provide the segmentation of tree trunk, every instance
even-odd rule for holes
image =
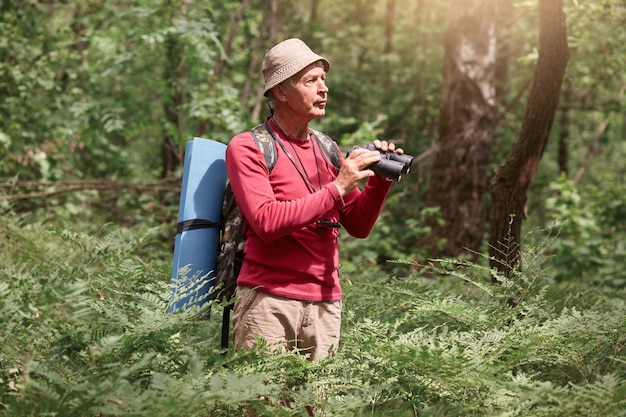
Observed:
[[[272,0],[266,5],[268,6],[265,11],[266,15],[265,18],[269,23],[269,39],[268,39],[270,47],[274,45],[278,37],[278,29],[281,25],[281,17],[279,12],[280,0]],[[263,93],[264,84],[261,78],[261,82],[257,84],[256,101],[253,109],[251,115],[252,120],[260,120],[262,107],[265,102],[265,99]],[[261,68],[258,68],[257,72],[261,72]]]
[[[440,207],[445,224],[433,224],[431,233],[428,238],[435,255],[455,257],[464,256],[474,259],[482,244],[486,215],[484,197],[487,190],[487,173],[493,138],[495,95],[494,79],[496,55],[496,18],[497,0],[472,0],[464,7],[452,6],[450,19],[445,37],[445,74],[439,118],[438,135],[438,153],[433,163],[432,174],[427,190],[426,205],[434,207]]]
[[[521,224],[524,217],[527,193],[537,169],[546,145],[558,105],[560,92],[569,55],[567,40],[566,24],[562,0],[539,0],[539,55],[534,74],[533,82],[521,128],[511,153],[506,161],[496,169],[490,181],[490,191],[492,198],[490,221],[489,253],[491,267],[496,269],[506,277],[511,277],[520,267]]]
[[[568,166],[569,164],[569,150],[570,128],[570,114],[572,103],[572,97],[573,93],[571,83],[567,83],[563,95],[563,103],[561,107],[561,113],[558,148],[558,162],[559,172],[568,177],[569,172]]]
[[[240,24],[242,21],[246,11],[250,4],[250,0],[242,0],[240,6],[231,26],[229,32],[227,39],[223,46],[224,52],[227,57],[230,54],[232,46],[233,41],[238,29]],[[214,83],[216,83],[219,79],[226,63],[226,58],[222,56],[218,58],[214,71],[214,76],[215,78]]]
[[[241,0],[240,6],[237,12],[230,27],[228,36],[223,46],[224,55],[220,55],[217,60],[214,68],[213,75],[208,84],[208,90],[211,91],[219,81],[223,71],[226,65],[226,61],[231,52],[233,41],[246,12],[250,4],[250,0]],[[203,119],[199,121],[195,136],[204,138],[209,120],[207,119]]]
[[[602,121],[596,129],[594,135],[589,142],[588,148],[585,156],[572,179],[572,183],[577,183],[582,177],[586,171],[588,166],[599,154],[603,152],[602,138],[606,131],[609,125],[609,119],[608,117]]]
[[[387,0],[386,8],[385,27],[385,41],[384,54],[391,54],[393,51],[393,41],[395,13],[396,4],[396,0]]]
[[[250,109],[258,104],[258,96],[262,94],[262,91],[258,91],[264,87],[262,77],[260,77],[262,64],[261,63],[262,58],[264,55],[264,39],[262,36],[258,36],[251,47],[250,58],[246,80],[243,89],[241,97],[241,105],[243,109]],[[262,19],[259,26],[259,33],[266,33],[270,24],[269,19]],[[248,104],[251,100],[255,100],[253,105]],[[253,116],[252,120],[259,120]]]
[[[182,163],[184,152],[185,143],[183,139],[184,121],[180,108],[187,101],[187,90],[185,81],[187,77],[187,68],[184,63],[184,43],[174,34],[168,34],[164,40],[165,58],[163,76],[168,88],[162,104],[166,121],[173,127],[165,128],[161,143],[162,165],[161,178],[168,178]],[[168,13],[173,13],[173,6],[169,0],[165,6]],[[183,2],[183,12],[189,8],[190,4]],[[174,20],[176,16],[170,15],[168,24]]]
[[[509,87],[509,76],[511,64],[515,59],[512,52],[515,48],[513,41],[508,37],[504,37],[501,33],[509,27],[514,17],[514,0],[501,0],[498,5],[497,27],[498,49],[495,67],[494,80],[496,95],[496,111],[498,112],[497,121],[501,120],[502,113],[506,111],[506,104],[507,98],[510,92]]]
[[[186,69],[183,63],[183,45],[175,35],[171,34],[166,37],[164,44],[165,46],[166,59],[164,70],[164,77],[168,87],[168,91],[163,102],[163,108],[166,119],[174,128],[169,130],[177,132],[175,137],[171,134],[165,134],[162,140],[161,148],[162,156],[162,178],[165,178],[172,174],[181,164],[184,152],[184,141],[182,137],[183,121],[183,116],[179,108],[186,102],[186,89],[184,81],[186,76]]]
[[[320,0],[310,0],[310,8],[309,21],[307,25],[306,34],[305,39],[312,39],[316,28],[319,24],[318,20],[318,16],[319,6]]]

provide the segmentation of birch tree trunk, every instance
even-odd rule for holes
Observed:
[[[439,117],[437,153],[433,163],[432,174],[427,190],[426,205],[434,207],[440,207],[445,224],[433,224],[428,240],[436,255],[453,257],[466,256],[473,259],[479,251],[483,240],[486,214],[484,197],[487,191],[488,167],[492,144],[495,119],[495,90],[494,81],[496,53],[497,0],[472,0],[451,6],[450,18],[445,37],[445,74]]]

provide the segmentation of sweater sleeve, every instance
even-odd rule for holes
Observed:
[[[282,200],[277,199],[270,181],[270,174],[262,154],[248,131],[234,137],[229,144],[226,153],[226,165],[232,188],[239,207],[248,224],[263,241],[270,242],[287,235],[314,223],[328,212],[343,205],[343,201],[336,187],[331,183],[327,184],[319,190],[313,193],[303,192],[301,196],[287,200]],[[278,166],[273,169],[278,170]]]
[[[374,176],[369,178],[363,190],[362,191],[356,190],[344,197],[345,201],[345,206],[340,209],[341,217],[341,223],[349,234],[358,238],[364,238],[368,236],[372,230],[382,210],[387,195],[392,184],[392,181],[384,180]]]

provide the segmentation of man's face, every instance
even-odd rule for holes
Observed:
[[[322,67],[317,66],[313,66],[304,69],[293,78],[293,87],[283,90],[287,103],[293,112],[304,119],[311,120],[324,116],[327,99],[328,89],[326,85],[326,73]]]

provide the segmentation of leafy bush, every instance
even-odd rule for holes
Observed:
[[[552,195],[546,203],[552,223],[548,229],[548,233],[555,238],[550,251],[553,257],[548,261],[556,271],[556,278],[564,281],[581,279],[599,285],[626,288],[626,273],[623,267],[626,260],[625,231],[620,220],[626,212],[626,204],[623,200],[624,187],[618,179],[606,178],[605,183],[610,186],[602,189],[583,190],[561,176],[551,187]],[[583,195],[590,195],[594,198],[584,198]]]

